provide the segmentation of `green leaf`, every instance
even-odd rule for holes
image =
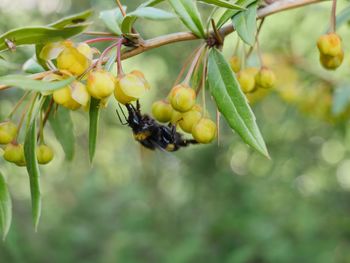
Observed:
[[[211,93],[215,100],[218,108],[232,129],[236,131],[246,143],[262,154],[268,157],[268,152],[266,146],[256,122],[255,116],[250,107],[245,96],[240,89],[239,83],[229,65],[221,53],[216,49],[212,49],[209,54],[208,69],[208,80]]]
[[[257,13],[257,3],[254,3],[247,8],[247,10],[239,13],[232,18],[233,25],[241,39],[246,43],[251,46],[253,46],[255,42],[256,33],[257,29],[256,23]]]
[[[45,60],[41,58],[40,59],[40,55],[42,50],[45,46],[44,44],[38,44],[36,45],[35,46],[35,54],[37,62],[46,70],[50,70],[49,69],[47,65]]]
[[[187,28],[191,30],[196,36],[203,38],[205,37],[205,34],[203,25],[200,14],[196,5],[194,1],[190,0],[169,0],[169,2],[175,11]]]
[[[50,42],[60,41],[81,33],[89,24],[78,24],[78,25],[67,27],[60,29],[49,27],[24,27],[11,30],[0,36],[0,51],[8,49],[6,42],[6,40],[10,40],[12,42],[17,46],[35,44],[44,44]]]
[[[43,91],[52,91],[66,86],[73,82],[75,79],[74,77],[70,77],[70,78],[59,81],[51,81],[51,82],[39,80],[35,80],[31,79],[26,76],[22,75],[8,75],[4,76],[0,76],[0,84],[2,85],[13,86],[21,88],[25,90],[31,90],[40,92]]]
[[[166,20],[175,18],[177,17],[173,14],[169,12],[159,9],[152,7],[141,7],[132,12],[128,13],[124,18],[121,27],[123,33],[130,33],[133,26],[137,19],[137,18],[141,18],[153,20]]]
[[[89,118],[89,152],[90,162],[92,163],[95,154],[97,137],[100,108],[100,100],[99,100],[92,98],[91,101],[90,105]]]
[[[123,17],[121,13],[119,8],[114,8],[116,9],[108,10],[107,10],[100,12],[100,18],[104,23],[109,30],[117,35],[122,35],[122,32],[120,26],[123,20]],[[128,10],[126,6],[123,6],[124,10]]]
[[[62,29],[68,26],[76,25],[79,24],[84,23],[92,16],[93,12],[93,10],[87,10],[80,13],[74,14],[70,16],[65,17],[59,20],[48,25],[49,27],[53,27],[58,29]]]
[[[33,57],[29,59],[23,64],[22,69],[25,73],[35,74],[36,73],[44,72],[45,70],[37,61],[34,57]]]
[[[66,159],[70,161],[74,158],[75,146],[75,142],[73,122],[71,118],[70,111],[63,107],[59,107],[57,111],[54,114],[50,114],[49,119],[50,125],[54,132],[55,136],[61,145],[65,153]]]
[[[222,15],[217,23],[217,27],[220,28],[229,20],[242,11],[238,10],[229,9],[225,11],[223,15]],[[238,0],[236,4],[245,8],[253,3],[255,3],[258,1],[256,0],[247,0],[249,1],[243,0]]]
[[[140,5],[139,7],[143,7],[154,6],[162,2],[164,2],[164,0],[150,0]]]
[[[4,241],[9,231],[12,219],[12,204],[9,191],[7,185],[3,176],[0,171],[0,229],[2,230],[3,238]]]
[[[230,9],[240,10],[244,10],[246,9],[236,4],[233,4],[225,1],[219,0],[199,0],[197,1],[203,2],[207,4],[216,5],[214,6],[222,7]]]
[[[32,205],[32,214],[35,230],[37,231],[41,213],[41,203],[40,180],[40,173],[36,153],[36,123],[35,119],[32,121],[25,137],[24,147],[24,151],[27,169],[29,177],[31,195]]]

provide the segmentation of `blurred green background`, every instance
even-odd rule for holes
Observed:
[[[93,165],[89,166],[87,145],[88,127],[87,113],[81,110],[72,114],[75,123],[76,155],[72,163],[65,162],[61,147],[47,128],[47,142],[55,148],[56,158],[51,164],[42,168],[43,211],[39,231],[35,233],[32,226],[29,185],[25,169],[16,167],[0,160],[1,171],[5,174],[12,194],[14,214],[12,226],[7,240],[0,243],[0,263],[86,262],[91,263],[113,262],[132,263],[147,262],[182,263],[188,262],[261,263],[350,263],[350,130],[346,115],[336,121],[329,114],[332,91],[327,78],[350,84],[348,76],[349,60],[347,54],[342,67],[335,73],[324,72],[319,65],[315,41],[327,28],[330,2],[274,15],[266,19],[261,35],[261,44],[268,60],[275,69],[279,80],[277,89],[252,106],[267,143],[272,159],[268,160],[251,150],[222,122],[220,144],[189,147],[174,154],[145,151],[133,140],[130,128],[121,126],[116,115],[114,101],[102,112],[96,157]],[[115,7],[114,1],[62,0],[0,0],[0,33],[19,26],[44,24],[91,7],[96,10],[94,30],[104,30],[102,23],[98,18],[98,11]],[[183,63],[199,42],[194,41],[166,46],[135,57],[125,62],[125,68],[143,70],[153,89],[141,103],[145,112],[149,112],[152,101],[166,96]],[[152,37],[185,29],[179,22],[159,23],[146,21],[136,27],[146,39]],[[32,55],[33,48],[27,47],[6,55],[10,63],[0,62],[0,74],[17,71],[24,61]],[[22,92],[13,89],[0,93],[0,118],[5,117]],[[225,53],[228,59],[232,54],[236,36],[226,38]],[[348,54],[350,35],[345,25],[340,31]],[[131,11],[143,1],[129,0],[124,2]],[[303,61],[297,65],[290,65],[290,57],[303,57]],[[257,61],[254,54],[249,62],[253,66]],[[210,12],[202,6],[203,13]]]

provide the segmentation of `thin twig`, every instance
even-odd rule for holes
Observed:
[[[14,114],[18,109],[26,98],[30,93],[30,91],[26,91],[24,94],[16,104],[8,116],[8,119],[11,119]]]
[[[189,41],[199,39],[197,36],[190,32],[180,32],[158,37],[145,41],[142,46],[136,47],[132,49],[125,51],[122,55],[122,59],[126,59],[155,48],[169,44],[178,42]],[[282,1],[277,1],[265,7],[258,10],[257,19],[261,19],[270,15],[283,11],[299,7],[321,2],[328,1],[326,0],[280,0]],[[222,36],[226,36],[234,31],[233,25],[230,24],[221,28],[219,31]],[[211,32],[212,35],[215,32]]]
[[[330,32],[333,33],[336,31],[336,12],[337,0],[332,0],[332,8],[330,20]]]
[[[126,16],[126,14],[122,5],[119,0],[116,0],[116,2],[121,12],[124,17]]]
[[[186,76],[183,82],[186,84],[189,84],[191,78],[194,70],[198,62],[204,48],[205,48],[205,44],[204,46],[203,44],[197,52],[190,67]]]

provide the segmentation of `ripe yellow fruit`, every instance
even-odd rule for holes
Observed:
[[[271,69],[264,67],[260,69],[260,71],[256,74],[255,78],[255,82],[256,86],[261,88],[268,89],[272,88],[275,85],[276,81],[276,77],[274,73]]]
[[[342,42],[340,37],[335,33],[328,33],[330,34],[325,34],[319,37],[318,41],[317,42],[317,46],[319,50],[322,55],[333,56],[338,56],[341,52],[342,54]]]
[[[246,68],[238,73],[237,75],[237,79],[243,92],[245,93],[249,93],[254,91],[256,87],[255,82],[255,77],[258,71],[256,68]]]
[[[52,149],[48,146],[44,144],[40,144],[36,149],[37,159],[39,164],[47,164],[52,161],[54,157],[54,153]]]
[[[177,125],[182,118],[182,113],[177,111],[173,109],[173,110],[170,122],[174,125]]]
[[[195,91],[187,85],[183,84],[179,84],[172,89],[169,96],[172,107],[176,110],[180,112],[186,112],[188,111],[195,105],[196,95]]]
[[[344,52],[342,51],[341,53],[336,56],[328,56],[320,54],[320,61],[322,66],[326,69],[330,70],[334,70],[339,67],[342,63],[344,58]]]
[[[200,143],[205,144],[212,142],[215,139],[216,135],[216,130],[217,128],[215,123],[211,120],[207,118],[203,118],[196,123],[193,127],[192,131],[192,135],[195,140]]]
[[[138,70],[134,70],[129,73],[132,74],[138,77],[139,77],[139,78],[144,84],[146,89],[150,89],[150,86],[148,82],[145,78],[144,74],[140,71]]]
[[[68,86],[65,87],[57,90],[56,89],[53,93],[53,98],[56,103],[65,107],[71,110],[75,110],[79,109],[81,105],[76,101],[72,98],[72,92],[70,87]]]
[[[117,79],[114,92],[115,97],[120,103],[124,104],[129,103],[138,99],[142,97],[148,89],[148,85],[146,81],[143,77],[141,77],[140,73],[143,75],[141,72],[137,73],[133,72],[135,73],[131,73],[124,75],[124,76]]]
[[[74,75],[78,76],[82,74],[89,68],[90,64],[91,61],[84,55],[77,50],[77,49],[73,47],[68,46],[64,48],[64,49],[59,55],[57,58],[57,65],[58,69],[62,70],[66,70],[68,71]]]
[[[241,67],[241,59],[237,56],[232,56],[230,59],[230,65],[232,70],[236,73],[240,71]]]
[[[182,130],[188,133],[191,133],[194,125],[196,125],[198,122],[202,117],[202,110],[200,106],[199,105],[195,105],[191,110],[182,114],[182,118],[179,120],[179,124]]]
[[[7,145],[4,151],[4,155],[3,156],[6,161],[20,165],[23,164],[21,165],[25,164],[24,149],[22,144],[13,144],[11,143]]]
[[[91,71],[88,76],[87,83],[87,89],[91,96],[97,99],[103,99],[108,97],[113,93],[115,86],[115,79],[113,75],[109,72],[100,69],[100,70]]]
[[[161,100],[154,102],[152,105],[152,114],[157,121],[165,123],[168,122],[170,122],[172,117],[173,112],[173,108],[171,106],[167,101],[163,100]]]
[[[7,144],[11,142],[16,138],[17,134],[17,126],[13,123],[9,121],[4,122],[0,123],[0,144]]]
[[[86,57],[90,60],[94,59],[93,58],[93,53],[94,53],[90,46],[87,44],[83,42],[77,45],[77,50]]]
[[[80,104],[85,107],[87,106],[90,100],[90,95],[87,89],[86,85],[78,81],[75,81],[70,85],[71,89],[71,95],[73,99],[74,100]]]

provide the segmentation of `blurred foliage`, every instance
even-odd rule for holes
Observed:
[[[82,111],[73,114],[78,147],[75,159],[70,163],[65,162],[62,150],[51,134],[47,135],[48,142],[58,151],[55,161],[43,169],[42,186],[44,198],[42,221],[37,234],[31,224],[30,197],[27,173],[0,160],[1,170],[7,177],[13,199],[14,217],[11,230],[6,242],[0,244],[0,262],[95,262],[164,262],[291,263],[299,262],[326,263],[350,263],[350,132],[347,113],[334,117],[331,112],[332,96],[338,82],[348,83],[348,59],[338,71],[329,73],[323,70],[319,64],[315,44],[317,38],[327,27],[330,2],[280,14],[267,18],[261,34],[261,45],[266,55],[266,60],[276,71],[279,81],[277,90],[269,94],[255,94],[254,110],[266,140],[272,159],[267,160],[246,147],[223,122],[219,146],[194,146],[174,154],[146,151],[133,141],[130,129],[120,125],[114,112],[115,104],[111,103],[103,114],[95,161],[92,167],[88,166],[87,125],[87,114]],[[98,10],[114,7],[114,1],[30,0],[2,0],[0,4],[0,33],[17,26],[46,23],[68,14],[92,7]],[[124,65],[129,69],[141,69],[152,84],[152,94],[142,102],[143,110],[149,112],[151,101],[165,96],[186,58],[197,43],[179,43],[157,49],[128,60]],[[144,22],[139,29],[146,38],[167,33],[170,29],[185,30],[180,24],[175,22],[164,23]],[[10,63],[0,67],[1,74],[11,71],[31,56],[32,48],[24,48],[6,56]],[[21,94],[19,90],[9,90],[0,94],[0,118],[4,118]],[[229,57],[232,53],[236,37],[231,36],[226,39],[225,54]],[[348,26],[343,26],[340,31],[345,43],[349,43]],[[142,1],[125,1],[131,10]],[[256,65],[257,61],[254,53],[249,64]],[[96,29],[103,29],[100,22]]]

